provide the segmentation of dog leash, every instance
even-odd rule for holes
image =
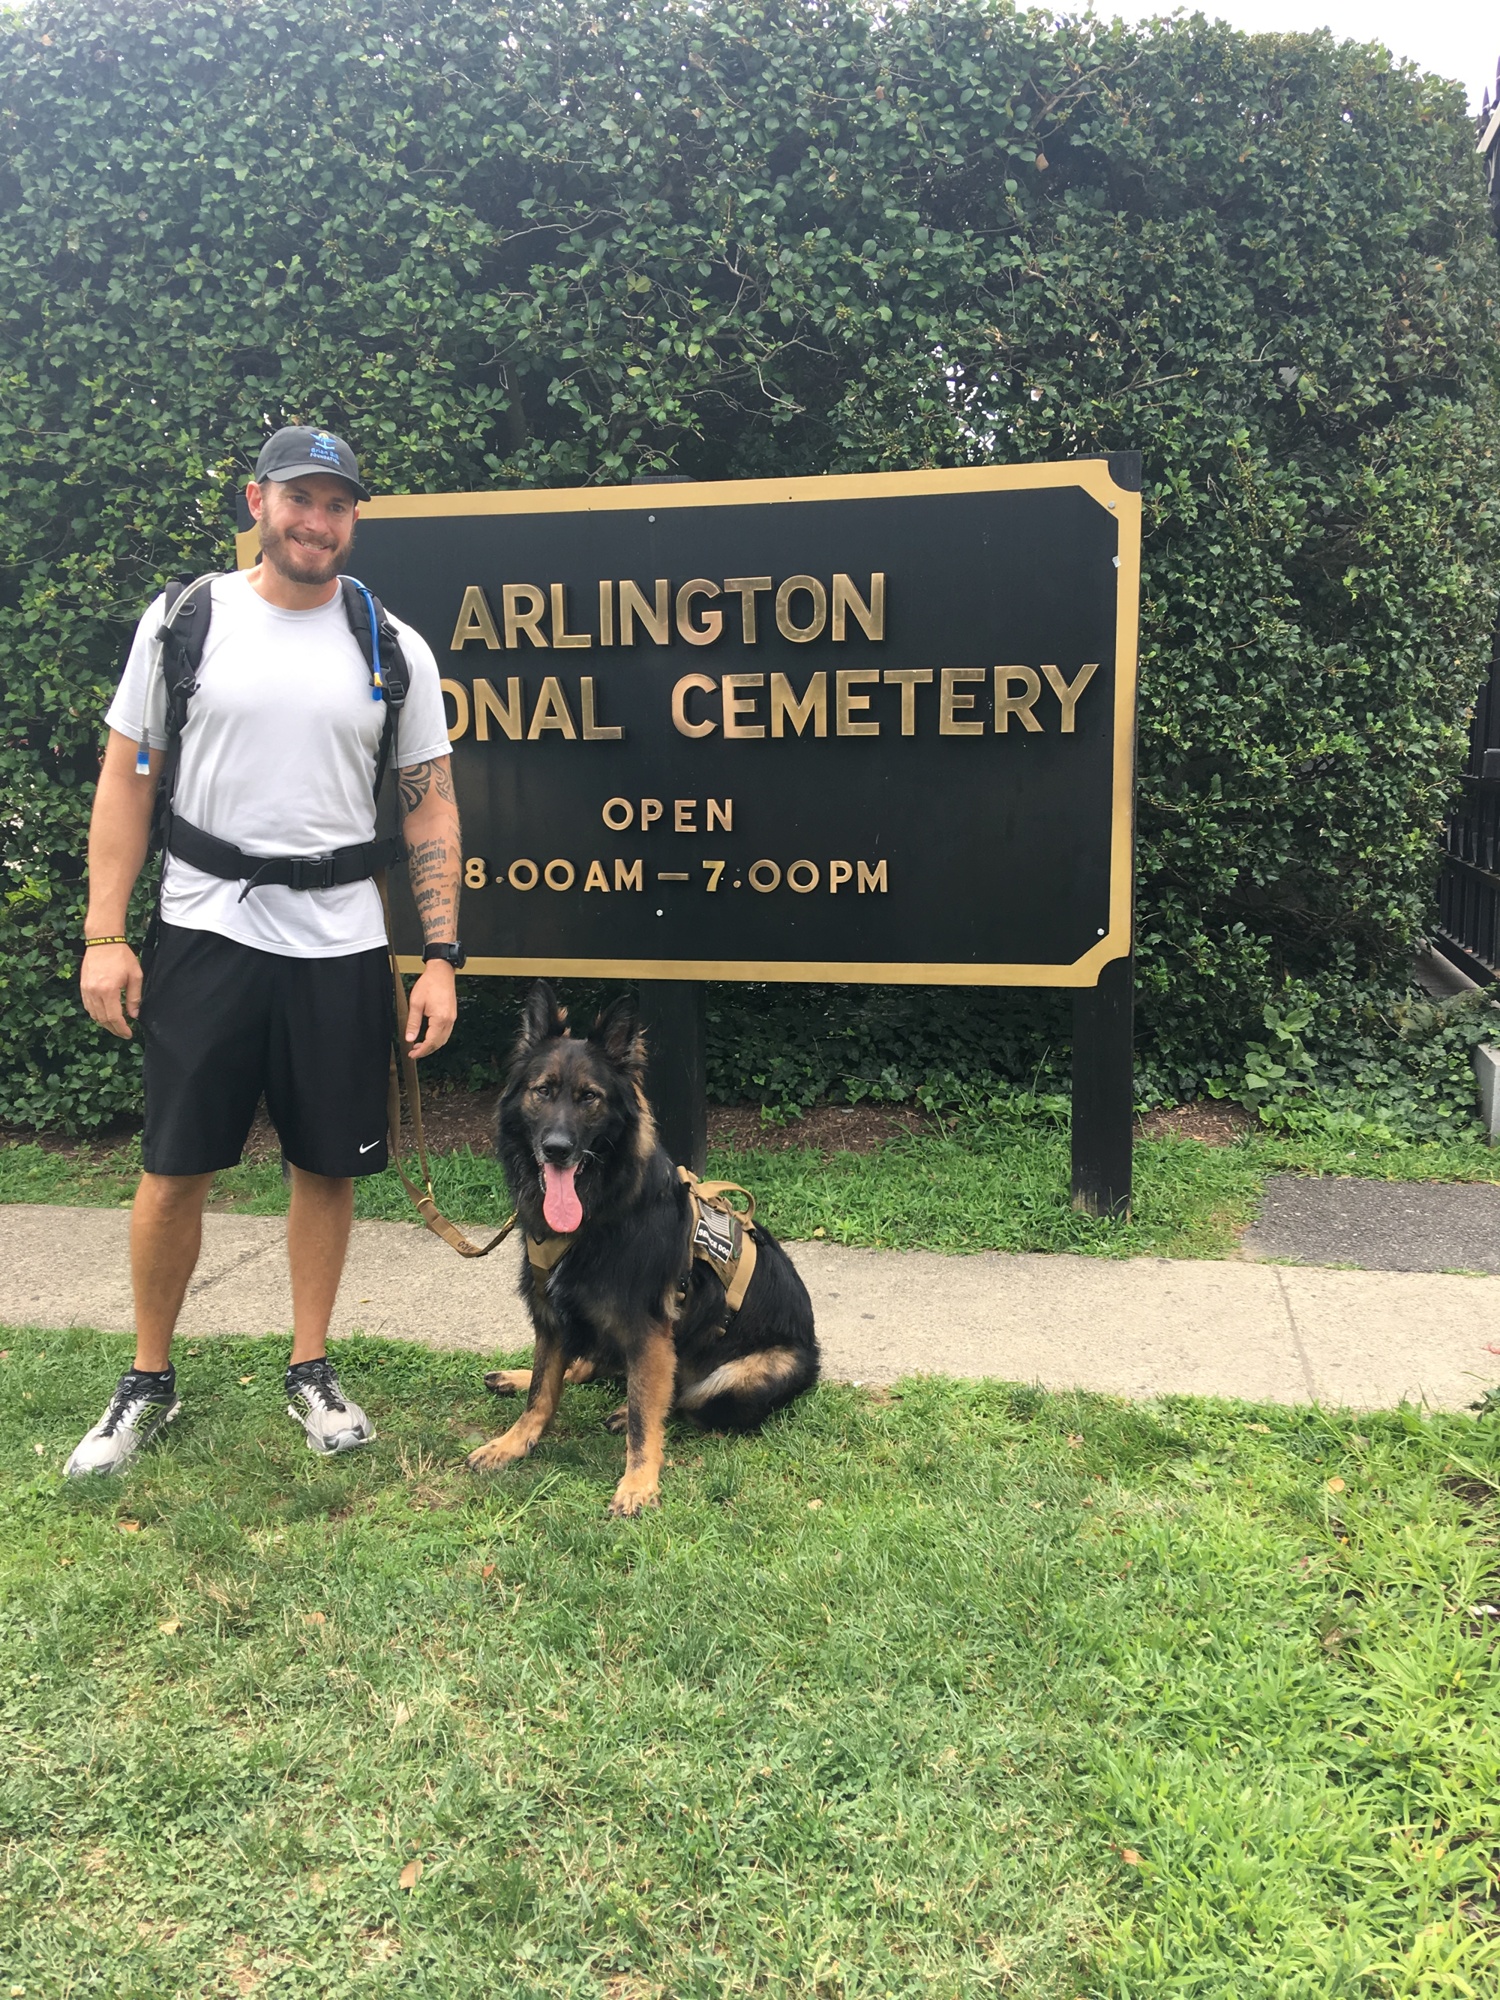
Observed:
[[[375,878],[380,895],[385,922],[394,996],[394,1036],[388,1090],[389,1159],[424,1224],[460,1255],[469,1258],[484,1258],[506,1240],[517,1224],[515,1211],[486,1243],[476,1243],[438,1210],[424,1135],[420,1083],[416,1064],[407,1047],[405,1037],[409,1013],[407,996],[390,937],[390,908],[386,873],[382,870]],[[421,1187],[413,1183],[402,1163],[403,1099],[409,1111]]]

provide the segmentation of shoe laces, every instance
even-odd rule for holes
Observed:
[[[330,1361],[324,1360],[298,1365],[295,1371],[289,1371],[288,1393],[293,1396],[301,1392],[310,1403],[324,1411],[343,1412],[348,1408],[336,1373]]]
[[[145,1383],[132,1370],[120,1378],[100,1428],[100,1436],[113,1437],[122,1425],[133,1426],[136,1419],[148,1405],[170,1401],[170,1384],[164,1385],[167,1393],[163,1393],[156,1383]]]

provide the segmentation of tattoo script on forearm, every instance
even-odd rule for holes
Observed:
[[[451,942],[457,938],[461,859],[461,836],[454,790],[446,762],[425,762],[402,769],[399,774],[400,797],[406,820],[409,883],[426,942]]]
[[[441,835],[408,843],[408,866],[410,887],[426,940],[450,942],[457,936],[457,915],[459,876],[458,842]]]

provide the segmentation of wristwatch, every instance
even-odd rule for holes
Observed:
[[[461,942],[457,941],[451,943],[429,943],[424,946],[422,957],[424,962],[435,959],[439,959],[449,964],[455,972],[463,968],[466,963],[466,955],[463,950]]]

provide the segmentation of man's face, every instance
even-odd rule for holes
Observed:
[[[259,526],[262,557],[288,581],[312,587],[329,583],[344,569],[352,547],[358,507],[348,482],[331,474],[310,474],[283,481],[252,482],[247,489],[247,502]]]

